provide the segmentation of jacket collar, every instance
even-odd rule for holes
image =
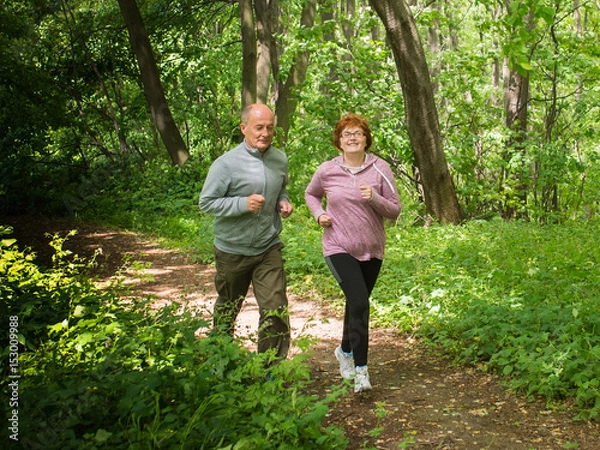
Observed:
[[[263,154],[257,148],[251,147],[248,145],[246,139],[244,139],[242,144],[247,151],[252,155],[258,157],[263,157],[268,151],[271,147],[270,145]]]
[[[365,160],[362,166],[358,167],[352,167],[346,166],[343,162],[343,156],[341,155],[334,158],[335,163],[343,169],[347,171],[350,171],[354,173],[358,173],[363,171],[375,163],[375,157],[369,153],[365,153]]]

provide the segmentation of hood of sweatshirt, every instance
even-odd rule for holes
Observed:
[[[366,170],[372,166],[383,178],[393,192],[395,192],[395,186],[389,178],[384,174],[382,170],[377,167],[377,162],[379,158],[369,153],[365,153],[365,162],[359,167],[351,167],[344,164],[342,155],[333,158],[333,161],[340,167],[344,170],[349,172],[350,174],[355,175]]]

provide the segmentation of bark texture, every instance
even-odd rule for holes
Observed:
[[[298,103],[294,91],[297,87],[305,81],[308,66],[310,58],[308,51],[304,51],[295,56],[293,65],[287,78],[283,86],[280,88],[276,103],[276,112],[277,126],[282,128],[284,136],[284,142],[286,141],[291,122],[291,118],[295,110]],[[301,17],[301,26],[306,29],[312,28],[314,24],[316,12],[316,0],[308,0],[303,9]]]
[[[254,22],[252,0],[240,0],[239,2],[243,59],[242,64],[242,110],[247,106],[256,102],[257,96],[257,43]]]
[[[189,157],[189,153],[172,115],[165,96],[156,62],[145,26],[137,4],[135,0],[119,0],[120,9],[128,30],[131,44],[139,65],[144,92],[154,121],[173,164],[182,166]]]
[[[453,182],[443,150],[437,110],[434,99],[433,90],[425,55],[413,15],[405,0],[370,0],[370,4],[383,22],[394,57],[402,89],[405,106],[407,131],[414,151],[415,162],[421,177],[426,208],[428,214],[443,223],[459,223],[462,218]]]
[[[276,0],[254,0],[254,7],[256,14],[257,44],[257,66],[256,70],[257,76],[257,92],[256,96],[259,103],[267,104],[268,100],[272,62],[272,53],[275,46],[273,35],[272,25],[275,19]]]

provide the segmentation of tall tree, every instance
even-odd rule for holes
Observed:
[[[241,27],[242,51],[242,109],[251,104],[255,103],[257,99],[257,43],[254,17],[253,13],[252,0],[239,0],[240,19]]]
[[[508,137],[505,158],[507,163],[513,160],[520,161],[520,170],[513,171],[510,175],[518,193],[518,206],[513,199],[509,200],[504,208],[503,214],[508,218],[519,217],[524,215],[529,187],[526,180],[529,176],[527,174],[526,153],[530,92],[530,81],[529,72],[532,68],[529,61],[536,45],[534,30],[536,21],[534,13],[527,5],[516,5],[506,0],[505,4],[506,15],[511,19],[507,21],[509,36],[508,55],[505,59],[504,72],[504,87],[503,91],[504,103],[505,125],[510,132]]]
[[[443,149],[437,110],[434,99],[433,88],[425,55],[413,15],[405,0],[368,0],[384,24],[395,61],[402,89],[405,106],[407,130],[414,154],[415,162],[421,178],[427,213],[442,223],[459,223],[462,218],[452,178],[450,174]]]
[[[189,153],[174,120],[165,96],[156,62],[145,26],[137,4],[135,0],[119,0],[120,9],[128,30],[131,44],[137,59],[140,70],[144,93],[148,102],[152,116],[173,164],[182,166],[189,157]]]
[[[276,110],[277,126],[283,128],[284,137],[284,141],[287,140],[287,136],[290,128],[291,118],[296,108],[298,102],[295,91],[305,80],[310,58],[308,50],[302,50],[296,55],[288,76],[283,85],[278,92],[276,104]],[[307,0],[302,11],[300,24],[303,31],[310,30],[314,24],[316,12],[316,0]]]
[[[277,72],[274,61],[277,59],[276,51],[277,51],[274,41],[273,30],[274,20],[276,16],[277,4],[276,0],[254,0],[254,6],[256,14],[257,46],[256,79],[256,98],[258,102],[267,104],[268,100],[271,68],[273,67],[273,78],[277,83]]]
[[[515,152],[525,153],[524,149],[526,142],[526,137],[528,118],[529,86],[529,77],[509,68],[506,64],[504,74],[504,101],[505,123],[507,129],[511,131],[507,144],[506,158],[508,163],[513,158]],[[517,184],[517,188],[520,193],[520,207],[524,207],[527,201],[527,187],[524,181],[524,174],[526,167],[522,163],[522,170],[513,175]],[[508,202],[504,209],[504,214],[506,218],[511,218],[521,214],[512,202]],[[520,158],[522,162],[526,158]]]

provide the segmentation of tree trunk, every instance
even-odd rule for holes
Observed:
[[[415,162],[421,177],[427,213],[442,223],[459,223],[462,219],[453,181],[450,174],[442,146],[439,123],[428,66],[413,15],[405,0],[370,0],[370,4],[380,17],[385,27],[395,60],[404,98],[408,134],[414,151]]]
[[[253,13],[252,0],[239,0],[241,28],[242,49],[243,53],[242,70],[242,110],[247,106],[256,102],[257,96],[257,46]]]
[[[427,44],[432,55],[437,58],[440,52],[440,41],[441,39],[440,22],[438,18],[434,18],[428,28],[427,37]],[[434,80],[437,80],[441,71],[439,59],[438,62],[434,64],[430,71],[430,76],[432,76]],[[440,5],[438,0],[434,0],[430,5],[431,8],[440,14]],[[439,88],[438,81],[435,81],[432,85],[434,96]]]
[[[254,6],[256,13],[256,19],[258,43],[258,48],[256,69],[257,77],[256,81],[257,85],[256,94],[257,102],[266,104],[268,99],[271,67],[271,62],[272,48],[274,48],[272,25],[274,18],[272,14],[277,0],[254,0]]]
[[[182,166],[189,157],[188,151],[173,118],[164,93],[157,66],[141,14],[135,0],[119,0],[119,6],[129,32],[130,41],[138,61],[145,95],[149,105],[152,116],[173,164]]]
[[[337,5],[333,2],[325,8],[320,8],[321,23],[325,23],[331,21],[336,20],[337,10]],[[336,36],[333,29],[330,29],[323,33],[323,41],[327,43],[334,43],[336,40]],[[338,75],[333,64],[329,70],[328,79],[330,82],[334,82],[338,80]],[[331,44],[330,49],[331,60],[335,60],[338,59],[336,46]],[[320,90],[325,97],[329,95],[329,89],[327,84],[323,84],[320,88]]]
[[[529,78],[520,74],[515,70],[511,70],[505,64],[504,87],[504,101],[505,123],[506,128],[511,130],[511,135],[506,144],[506,152],[505,161],[512,160],[515,152],[525,152],[524,147],[525,146],[528,116],[529,84]],[[522,164],[520,171],[513,172],[511,176],[516,183],[516,188],[519,193],[518,196],[522,208],[526,205],[528,188],[524,182],[523,172],[527,168]],[[514,206],[514,198],[504,207],[504,218],[512,218],[521,217],[521,212]]]
[[[297,106],[297,99],[295,96],[294,89],[304,82],[309,62],[309,53],[306,51],[297,54],[285,84],[281,88],[278,95],[276,103],[276,111],[277,127],[282,127],[285,143],[291,123],[291,118]],[[316,0],[308,0],[302,12],[301,19],[301,26],[306,29],[313,28],[316,12]]]

